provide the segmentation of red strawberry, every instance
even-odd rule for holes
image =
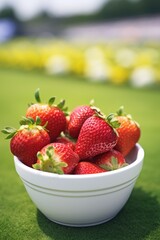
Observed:
[[[79,106],[75,108],[72,112],[70,116],[70,119],[68,125],[68,132],[71,137],[76,138],[78,137],[80,130],[82,126],[86,119],[92,116],[95,112],[90,106],[84,105],[83,106]]]
[[[126,156],[132,149],[139,140],[141,134],[140,127],[137,122],[136,122],[132,119],[131,115],[128,115],[123,112],[123,107],[121,107],[117,113],[115,117],[120,123],[120,127],[116,129],[118,133],[118,141],[115,147],[116,150],[120,151],[123,155],[124,156]]]
[[[96,161],[94,163],[108,171],[111,170],[115,170],[128,165],[125,160],[125,159],[121,153],[120,152],[113,149],[111,149],[111,150],[96,157]]]
[[[114,119],[110,119],[109,115],[106,121],[105,117],[104,117],[97,113],[97,115],[95,116],[89,117],[84,123],[81,129],[76,145],[75,152],[79,155],[80,159],[83,159],[92,157],[110,150],[111,149],[116,145],[117,141],[117,135],[115,131],[111,125],[110,126],[111,123],[116,126],[117,122],[114,122]]]
[[[63,143],[67,145],[74,150],[75,148],[75,144],[74,140],[73,140],[70,138],[64,135],[65,136],[61,135],[63,136],[60,136],[54,141],[58,143]]]
[[[33,165],[33,168],[44,171],[56,173],[61,174],[67,174],[71,173],[79,161],[79,157],[70,147],[65,144],[61,143],[50,143],[41,150],[37,155],[38,159],[36,164]]]
[[[56,97],[51,98],[48,102],[48,104],[45,104],[41,103],[40,97],[39,94],[39,88],[35,93],[35,97],[38,103],[37,103],[30,105],[26,112],[26,117],[30,117],[34,119],[36,119],[37,115],[41,120],[41,124],[43,125],[47,123],[46,128],[49,132],[49,133],[51,140],[52,141],[53,141],[59,136],[61,132],[65,130],[66,126],[66,118],[64,113],[63,110],[65,110],[64,107],[65,101],[61,101],[58,105],[53,105],[55,98]]]
[[[106,170],[93,163],[89,162],[81,161],[83,162],[79,162],[77,166],[75,168],[73,173],[76,174],[94,174],[99,173],[106,172]]]
[[[41,150],[45,145],[50,143],[50,138],[48,133],[42,126],[38,125],[39,121],[39,120],[35,122],[33,120],[29,119],[24,119],[26,120],[21,122],[24,123],[25,121],[25,125],[21,125],[19,129],[18,130],[7,127],[6,129],[2,130],[3,133],[8,134],[9,134],[7,138],[12,138],[10,142],[10,149],[13,155],[17,156],[21,162],[22,161],[25,164],[30,167],[36,162],[37,158],[37,152]]]

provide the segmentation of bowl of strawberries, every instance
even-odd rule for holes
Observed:
[[[53,97],[46,103],[42,103],[40,98],[39,91],[36,91],[35,96],[37,102],[29,106],[23,118],[20,122],[20,126],[18,130],[7,127],[1,131],[10,139],[10,149],[14,157],[15,168],[29,196],[35,205],[46,217],[52,221],[63,225],[79,227],[96,225],[110,220],[116,216],[124,206],[129,198],[136,182],[142,169],[144,156],[144,150],[138,142],[140,138],[141,133],[139,124],[132,119],[131,116],[125,113],[122,107],[115,113],[112,113],[107,116],[102,113],[99,109],[92,104],[79,106],[74,109],[68,114],[64,105],[66,101],[62,100],[58,105],[54,104],[55,98]]]

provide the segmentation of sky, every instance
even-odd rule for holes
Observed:
[[[0,9],[1,9],[5,6],[12,6],[15,10],[18,18],[22,20],[27,20],[38,14],[43,10],[44,10],[50,14],[50,15],[63,16],[79,14],[88,14],[93,12],[100,8],[106,0],[77,0],[79,1],[73,0],[0,0]]]

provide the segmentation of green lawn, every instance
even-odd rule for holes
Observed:
[[[3,134],[0,134],[0,151],[1,155],[0,176],[0,239],[15,240],[45,239],[64,240],[122,240],[156,240],[160,239],[160,106],[160,89],[134,89],[127,86],[113,86],[105,84],[92,84],[81,79],[77,79],[73,77],[60,77],[56,78],[47,76],[42,73],[18,71],[14,70],[0,69],[0,130],[6,126],[11,126],[18,127],[19,120],[25,113],[27,104],[34,101],[34,90],[39,87],[41,91],[41,96],[45,101],[51,96],[57,96],[57,103],[60,99],[65,98],[70,110],[77,105],[84,104],[88,104],[90,100],[94,98],[97,106],[101,108],[103,112],[107,114],[116,110],[120,105],[124,105],[127,112],[131,113],[136,120],[140,123],[142,131],[140,142],[145,151],[145,157],[143,169],[130,198],[126,205],[116,218],[107,223],[98,226],[83,228],[75,228],[62,226],[49,221],[38,211],[29,198],[14,168],[13,159],[9,149],[9,141],[4,139]]]

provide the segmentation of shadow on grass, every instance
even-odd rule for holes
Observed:
[[[57,240],[91,240],[89,239],[96,240],[104,239],[111,240],[119,239],[123,240],[124,239],[129,240],[142,239],[153,231],[158,227],[158,220],[160,216],[160,206],[155,196],[152,196],[151,194],[144,191],[140,188],[135,188],[128,202],[121,212],[115,218],[108,222],[103,224],[91,227],[79,228],[70,227],[64,226],[54,223],[49,220],[37,209],[37,218],[39,226],[44,233],[52,239]]]

